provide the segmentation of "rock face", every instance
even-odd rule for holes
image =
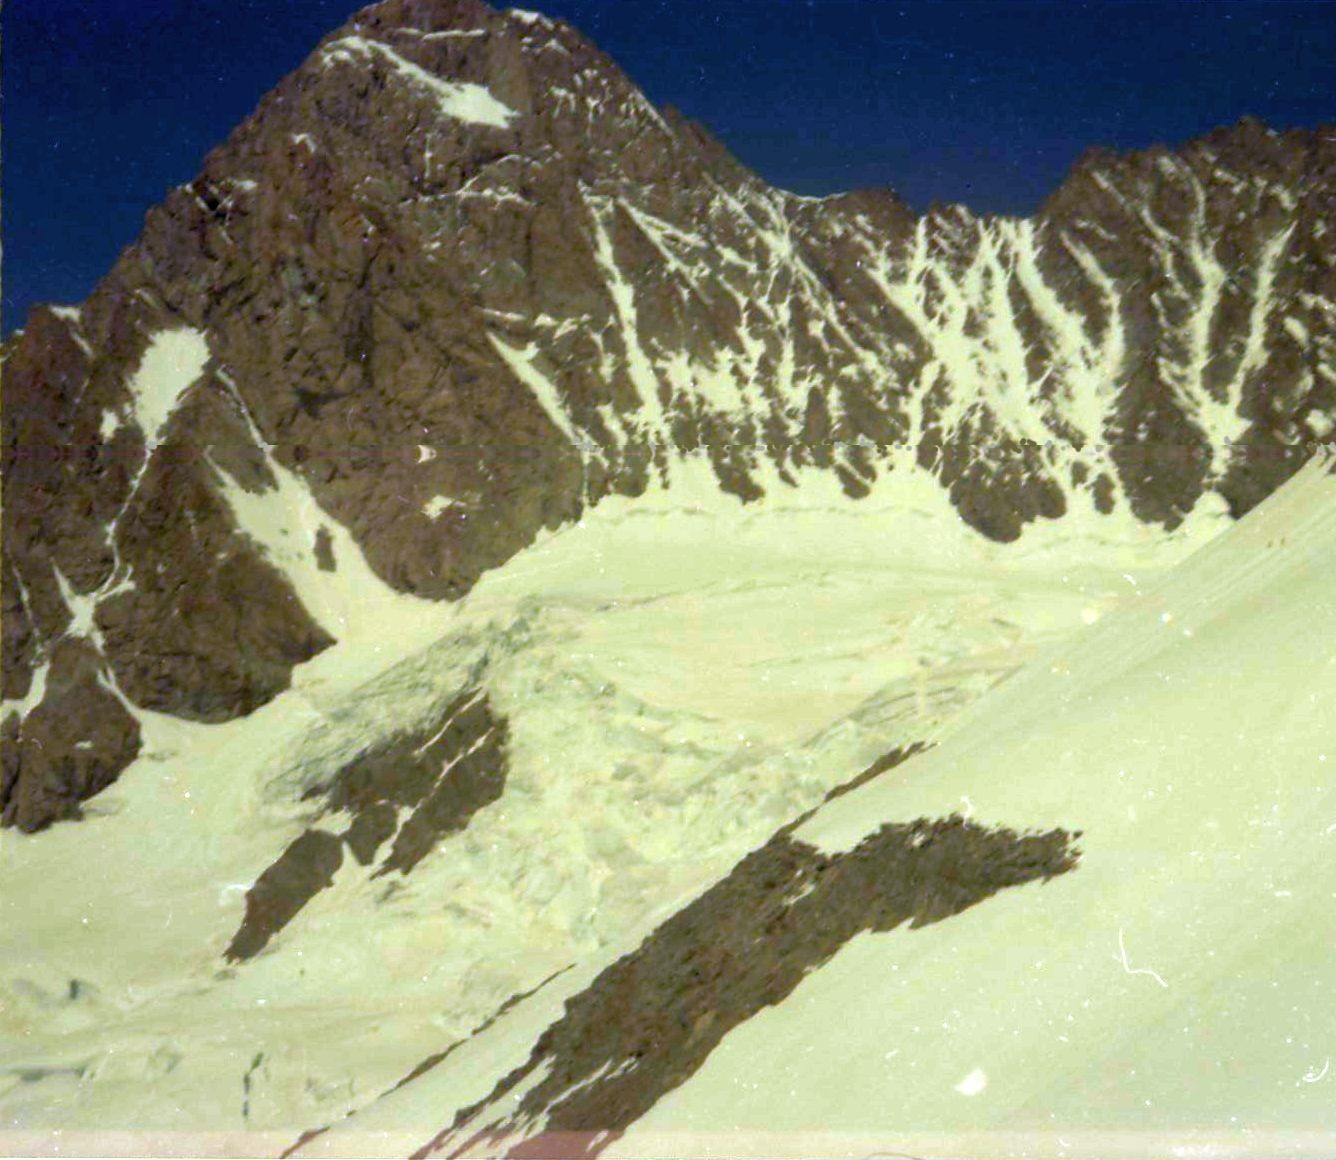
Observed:
[[[135,718],[99,681],[99,656],[85,639],[67,637],[54,642],[41,700],[27,715],[8,714],[3,726],[3,823],[29,831],[56,819],[77,816],[77,804],[104,789],[139,752],[141,731]],[[21,775],[35,766],[45,771],[42,778]]]
[[[245,960],[259,953],[320,891],[328,887],[343,863],[344,845],[361,866],[374,865],[382,847],[388,847],[373,876],[407,875],[440,840],[467,827],[474,814],[500,797],[505,787],[507,722],[493,713],[484,691],[474,688],[451,701],[438,718],[360,754],[336,772],[329,784],[314,786],[304,797],[325,801],[319,817],[347,814],[353,819],[342,834],[311,828],[298,835],[247,891],[245,918],[225,953],[230,960]]]
[[[1079,864],[1073,835],[1062,830],[1026,835],[986,829],[956,817],[885,826],[846,855],[831,858],[791,838],[788,827],[738,864],[730,874],[667,921],[638,947],[603,971],[584,992],[567,1001],[563,1017],[539,1036],[527,1060],[477,1104],[460,1110],[451,1126],[413,1154],[421,1158],[448,1150],[450,1157],[477,1155],[595,1157],[670,1091],[692,1075],[729,1032],[767,1006],[777,1005],[860,931],[889,931],[907,923],[910,930],[948,919],[1008,887],[1068,873]],[[543,1122],[543,1133],[516,1146],[517,1128]],[[509,1095],[516,1102],[498,1117],[495,1108]]]
[[[1276,133],[1249,121],[1173,151],[1088,155],[1033,220],[984,218],[952,205],[917,216],[887,190],[805,199],[768,187],[698,126],[653,108],[608,58],[567,25],[466,0],[384,0],[336,31],[146,220],[143,232],[81,308],[38,308],[4,351],[4,822],[29,830],[78,813],[78,803],[111,781],[137,752],[136,706],[209,722],[246,714],[287,687],[292,669],[333,643],[336,628],[318,623],[234,494],[264,495],[292,477],[325,522],[307,529],[313,567],[337,570],[327,525],[342,524],[386,584],[430,598],[454,599],[532,540],[608,496],[675,484],[689,458],[707,460],[720,490],[754,502],[814,471],[832,474],[852,498],[899,474],[928,473],[980,533],[1002,541],[1081,506],[1172,528],[1210,491],[1240,515],[1290,475],[1336,424],[1336,269],[1332,230],[1336,130]]]

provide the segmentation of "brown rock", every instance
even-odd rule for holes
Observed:
[[[248,959],[259,953],[276,933],[289,923],[314,895],[330,885],[342,862],[342,842],[338,837],[321,831],[307,830],[289,845],[276,862],[267,869],[247,892],[243,923],[226,950],[225,957],[233,961]]]
[[[83,639],[67,638],[53,645],[43,700],[22,719],[14,712],[5,719],[3,737],[3,789],[0,804],[4,824],[32,833],[57,821],[81,817],[80,804],[109,785],[140,751],[139,723],[99,681],[101,664],[94,648]]]
[[[635,950],[604,970],[586,990],[566,1001],[564,1015],[538,1038],[527,1062],[501,1080],[487,1098],[457,1113],[453,1125],[414,1154],[420,1158],[448,1146],[452,1156],[494,1154],[501,1140],[527,1134],[525,1142],[507,1145],[507,1156],[594,1156],[697,1070],[727,1033],[765,1007],[782,1003],[810,971],[819,968],[860,931],[889,931],[907,923],[909,931],[952,917],[1006,887],[1067,873],[1078,864],[1073,834],[1059,830],[1024,836],[1005,830],[987,831],[958,817],[882,827],[848,854],[831,857],[793,839],[790,826],[743,860],[724,879],[666,921]],[[514,1109],[461,1138],[450,1135],[527,1082]]]

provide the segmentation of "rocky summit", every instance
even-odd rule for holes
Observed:
[[[609,58],[566,23],[468,0],[383,0],[334,30],[158,208],[84,304],[37,308],[3,347],[3,891],[0,950],[0,1129],[248,1132],[246,1154],[685,1154],[679,1130],[722,1132],[700,1154],[812,1154],[791,1136],[738,1145],[738,1126],[848,1127],[831,1151],[884,1151],[890,1129],[1053,1126],[1177,1129],[1231,1111],[1307,1131],[1336,1128],[1322,1090],[1330,966],[1283,932],[1318,929],[1330,899],[1331,568],[1336,567],[1336,126],[1278,132],[1250,119],[1173,149],[1087,153],[1032,219],[981,216],[954,204],[915,213],[888,189],[804,198],[766,185],[701,126],[651,104]],[[975,1154],[969,1142],[904,1138],[900,1151]]]

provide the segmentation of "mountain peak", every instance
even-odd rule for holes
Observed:
[[[0,954],[1,1122],[22,1126],[225,1133],[302,1153],[680,1155],[683,1124],[722,1129],[702,1150],[760,1149],[744,1129],[842,1124],[841,1151],[921,1151],[893,1134],[914,1125],[1038,1124],[1052,1150],[1054,1091],[1073,1127],[1111,1106],[1119,1124],[1174,1130],[1255,1094],[1250,1121],[1312,1123],[1326,1068],[1295,1053],[1332,982],[1297,952],[1281,989],[1274,927],[1327,921],[1331,809],[1321,778],[1330,742],[1336,482],[1311,461],[1336,437],[1336,263],[1332,140],[1242,124],[1177,149],[1091,154],[1032,220],[937,204],[918,215],[886,188],[809,198],[768,186],[701,126],[652,105],[611,60],[567,25],[466,0],[386,0],[337,28],[147,219],[142,233],[83,304],[39,309],[4,349],[0,822],[37,837],[4,836],[6,947]],[[1149,1112],[1143,1080],[1186,1073],[1194,1090]],[[1265,1058],[1221,1070],[1219,1046],[1253,1048]],[[1177,1015],[1203,1022],[1199,1061]],[[1239,1017],[1239,977],[1261,998]]]
[[[718,502],[775,504],[830,486],[845,501],[929,496],[982,537],[1008,544],[1048,520],[1169,531],[1215,507],[1242,514],[1295,470],[1336,407],[1331,326],[1330,139],[1241,126],[1199,147],[1089,156],[1034,220],[982,218],[957,205],[916,216],[888,190],[806,199],[766,186],[707,131],[653,106],[609,58],[568,25],[467,0],[384,0],[337,28],[147,220],[143,232],[83,306],[45,317],[15,340],[6,367],[6,469],[11,488],[4,530],[18,601],[6,621],[6,684],[20,700],[39,688],[38,675],[86,686],[91,669],[54,650],[73,625],[112,675],[116,713],[149,709],[212,721],[246,713],[285,689],[293,671],[345,630],[318,610],[330,545],[343,534],[379,584],[426,599],[455,599],[530,543],[612,497],[704,487]],[[112,776],[90,755],[87,778],[54,804],[38,793],[20,824],[45,825]],[[242,589],[253,593],[252,635],[239,638],[223,611]],[[229,563],[226,572],[201,573],[192,560],[201,537]],[[83,458],[18,450],[73,442],[90,450]],[[22,759],[37,785],[52,767],[36,748]]]
[[[481,0],[381,0],[356,12],[344,26],[375,34],[401,32],[427,34],[456,31],[492,30],[507,22],[509,16]]]

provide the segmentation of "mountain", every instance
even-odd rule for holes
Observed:
[[[4,353],[3,802],[7,929],[24,932],[6,963],[4,1116],[13,1128],[273,1130],[280,1151],[304,1128],[384,1123],[422,1145],[534,1122],[579,1132],[653,1110],[666,1091],[714,1068],[713,1048],[868,931],[1002,912],[1102,874],[1093,826],[1110,808],[1097,791],[1039,818],[1018,781],[1016,809],[954,816],[955,798],[886,814],[849,849],[827,850],[798,836],[885,785],[946,786],[953,735],[986,749],[1005,732],[987,712],[1086,639],[1115,644],[1154,590],[1292,494],[1329,505],[1318,459],[1336,431],[1336,131],[1276,132],[1249,120],[1174,150],[1087,154],[1033,220],[979,217],[956,205],[917,216],[887,190],[806,199],[766,186],[700,126],[652,106],[608,58],[567,24],[465,0],[384,0],[335,30],[161,206],[84,304],[36,309]],[[657,1069],[605,1051],[590,1070],[571,1044],[625,1042],[678,1043]],[[1288,535],[1301,570],[1324,560],[1321,521]],[[774,951],[740,974],[730,939],[775,937]],[[1066,779],[1075,741],[1035,726]],[[656,1010],[643,990],[666,978],[688,998]],[[1047,685],[1015,711],[1068,713]],[[816,899],[786,919],[780,876]]]
[[[1242,513],[1297,467],[1306,441],[1330,433],[1333,140],[1328,130],[1280,135],[1248,122],[1183,148],[1120,158],[1092,152],[1032,222],[981,218],[948,206],[917,219],[888,191],[812,200],[768,188],[698,127],[653,109],[611,62],[568,26],[470,4],[405,1],[371,7],[329,37],[146,222],[144,232],[81,308],[38,310],[6,354],[5,691],[24,721],[8,727],[4,818],[27,830],[73,814],[139,751],[135,707],[211,722],[247,714],[288,686],[291,671],[339,638],[340,625],[318,616],[299,576],[333,567],[329,535],[345,528],[377,576],[397,590],[439,600],[464,594],[482,573],[607,496],[673,484],[684,456],[703,456],[719,489],[749,502],[796,486],[800,471],[828,472],[853,497],[912,474],[928,474],[969,524],[993,539],[1014,539],[1029,522],[1094,510],[1171,528],[1209,496]],[[247,525],[229,495],[273,496],[278,470],[302,493],[302,518],[275,552],[276,527]]]

